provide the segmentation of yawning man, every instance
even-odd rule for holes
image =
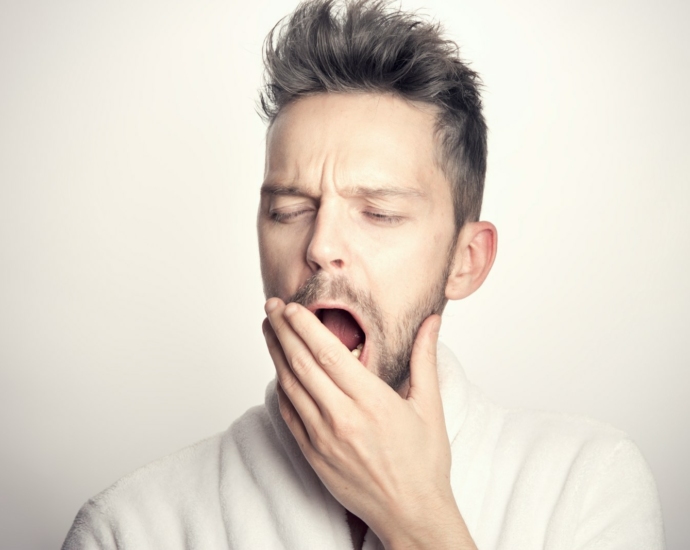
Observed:
[[[381,2],[312,0],[304,3],[268,35],[265,47],[266,80],[260,104],[268,124],[265,169],[257,221],[266,316],[262,329],[278,376],[267,388],[265,405],[251,409],[223,433],[138,470],[83,505],[68,535],[63,549],[373,549],[377,548],[484,549],[663,549],[661,515],[654,481],[637,448],[623,433],[593,421],[563,415],[507,410],[496,406],[467,381],[455,357],[437,339],[446,301],[461,299],[476,291],[486,278],[496,255],[497,231],[490,222],[479,221],[487,157],[487,130],[482,111],[479,76],[459,58],[457,48],[434,24]]]

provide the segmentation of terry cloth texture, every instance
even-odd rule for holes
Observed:
[[[458,362],[448,349],[440,344],[438,358],[439,379],[453,459],[451,481],[456,501],[472,536],[480,550],[658,550],[664,548],[661,513],[654,480],[639,450],[623,433],[598,422],[560,414],[502,409],[492,403],[467,381]],[[208,549],[352,549],[344,508],[332,497],[309,466],[279,414],[274,381],[267,387],[265,405],[250,409],[225,432],[143,467],[87,502],[78,513],[62,550]],[[371,530],[365,537],[364,550],[374,550],[383,546]]]

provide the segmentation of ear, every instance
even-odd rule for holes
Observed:
[[[493,264],[496,255],[497,245],[497,231],[494,225],[489,222],[468,222],[463,226],[458,237],[455,249],[452,267],[449,275],[445,292],[446,299],[457,300],[467,297],[480,287],[486,278]]]

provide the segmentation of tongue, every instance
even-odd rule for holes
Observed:
[[[341,309],[323,309],[321,312],[321,321],[332,333],[336,335],[345,346],[351,351],[356,348],[358,344],[363,343],[364,339],[364,335],[360,327],[351,314]]]

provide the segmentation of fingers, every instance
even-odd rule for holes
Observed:
[[[351,353],[334,334],[329,331],[310,311],[296,303],[290,303],[285,308],[285,315],[294,331],[306,345],[311,352],[316,361],[323,369],[334,383],[348,396],[353,399],[361,397],[364,389],[367,385],[372,383],[377,386],[386,386],[380,380],[366,369]]]
[[[280,413],[304,454],[310,449],[310,437],[299,414],[290,400],[287,396],[280,383],[276,387]]]
[[[285,381],[283,388],[297,410],[302,415],[302,403],[308,406],[307,400],[303,396],[305,392],[322,413],[327,413],[327,407],[334,406],[345,397],[329,377],[315,358],[312,351],[295,331],[291,323],[291,318],[285,313],[286,307],[281,300],[273,298],[266,303],[266,310],[273,332],[277,339],[274,345],[281,349],[286,369],[278,375],[283,377]],[[295,386],[295,381],[299,382],[301,389],[296,390],[294,396],[292,390]],[[320,328],[332,336],[330,332],[314,318]],[[301,308],[309,315],[313,316],[307,309]],[[302,307],[295,304],[290,304],[296,307]]]
[[[299,380],[292,371],[285,356],[279,341],[275,333],[268,320],[265,320],[262,326],[269,353],[275,366],[280,388],[279,395],[279,400],[281,392],[289,400],[291,408],[298,415],[306,421],[315,421],[320,415],[319,408],[311,396],[305,389]],[[283,404],[281,402],[281,412],[287,423],[288,419],[285,417]],[[288,425],[292,428],[291,424]]]
[[[421,325],[414,344],[410,362],[410,390],[407,398],[420,402],[437,402],[440,406],[440,394],[437,369],[437,357],[436,357],[438,338],[442,318],[438,315],[431,315]]]

